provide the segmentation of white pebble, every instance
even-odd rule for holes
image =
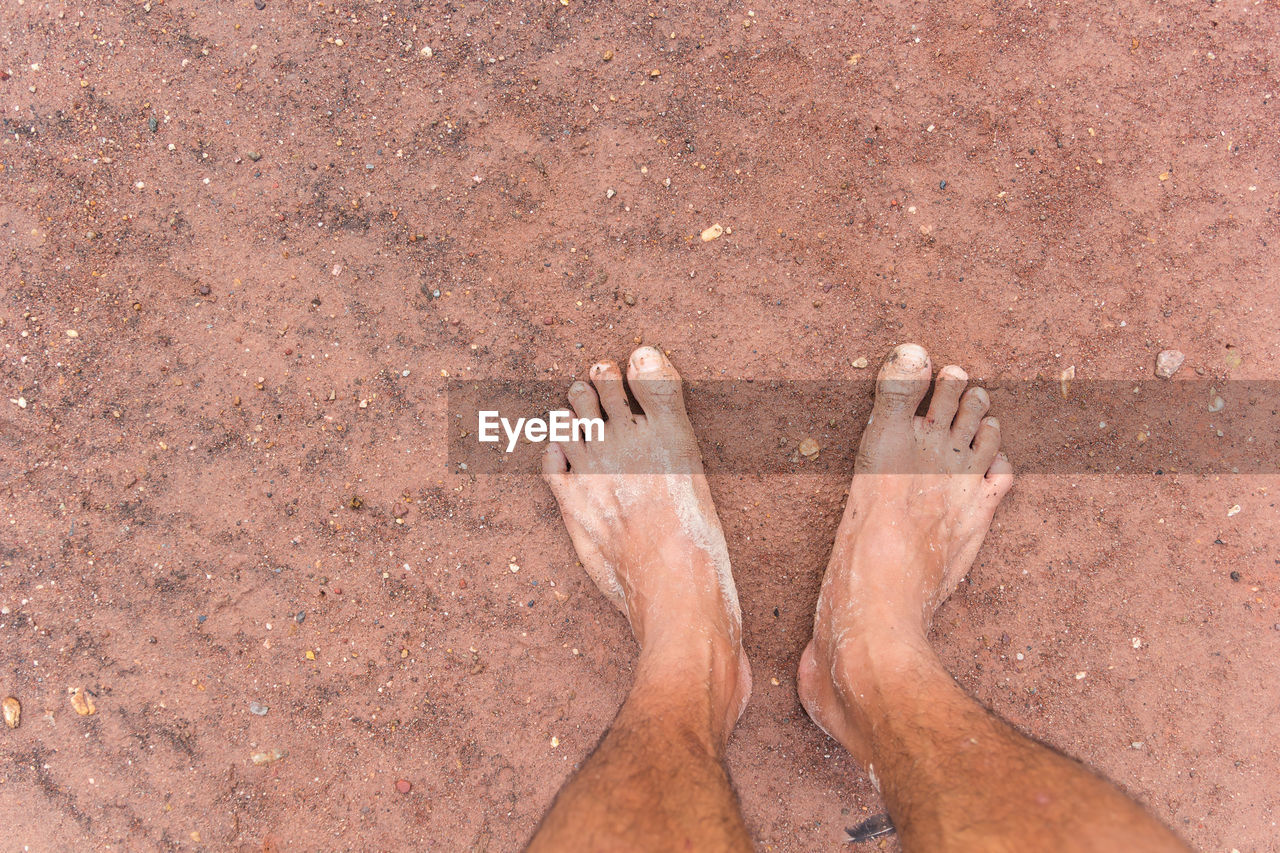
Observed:
[[[1162,351],[1156,356],[1156,375],[1160,378],[1169,379],[1178,371],[1185,361],[1184,353],[1171,349]]]

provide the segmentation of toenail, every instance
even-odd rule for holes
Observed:
[[[661,354],[655,349],[651,347],[644,347],[635,351],[632,356],[632,363],[638,370],[646,372],[657,370],[661,367]]]
[[[576,381],[570,385],[570,394],[577,395],[584,393],[587,389],[586,383],[580,381]]]
[[[972,395],[971,404],[976,406],[988,404],[989,400],[987,392],[981,388],[975,388]]]
[[[983,423],[990,427],[995,429],[999,429],[1000,425],[998,419],[995,417],[988,417],[983,419]]]

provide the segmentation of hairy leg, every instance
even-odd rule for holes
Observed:
[[[644,414],[632,414],[619,368],[609,361],[594,366],[591,384],[573,383],[568,396],[578,417],[607,416],[604,441],[549,446],[542,471],[556,497],[580,561],[604,594],[626,614],[641,649],[636,680],[614,723],[576,776],[562,789],[529,845],[529,850],[748,850],[751,845],[722,758],[725,744],[750,695],[750,670],[741,647],[741,618],[723,534],[702,469],[697,445],[684,408],[679,377],[661,351],[645,346],[631,355],[626,382]]]
[[[1000,424],[986,415],[990,400],[982,388],[965,388],[968,376],[955,365],[940,370],[927,415],[915,416],[932,377],[927,353],[916,345],[897,347],[880,371],[874,411],[862,439],[848,501],[819,598],[812,639],[800,661],[799,696],[812,719],[862,763],[881,792],[907,851],[1185,850],[1181,841],[1124,793],[1077,762],[1021,734],[964,693],[945,670],[925,639],[933,612],[971,567],[997,506],[1012,484],[1012,468],[1000,452]]]

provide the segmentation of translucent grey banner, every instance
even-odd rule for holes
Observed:
[[[1251,474],[1280,472],[1280,380],[1134,380],[1016,381],[987,382],[992,414],[1000,420],[1003,448],[1019,473],[1062,474]],[[712,380],[683,383],[687,411],[708,474],[849,474],[873,402],[875,380],[840,381],[778,380]],[[565,381],[449,380],[448,393],[449,460],[455,470],[478,474],[538,473],[548,433],[574,434]],[[665,473],[673,463],[655,463],[650,455],[619,455],[619,464],[629,473]],[[603,445],[589,441],[578,449],[598,455],[615,436],[606,421]],[[578,424],[577,439],[598,438],[598,425]],[[566,412],[549,420],[550,410]],[[928,396],[918,411],[923,414],[929,402]],[[631,410],[640,411],[632,394]]]

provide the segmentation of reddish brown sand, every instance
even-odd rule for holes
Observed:
[[[466,3],[141,0],[6,0],[1,11],[0,372],[0,693],[21,700],[21,727],[0,729],[0,848],[93,849],[516,849],[608,723],[629,685],[634,648],[626,627],[578,568],[549,492],[535,478],[480,475],[450,465],[444,376],[571,381],[597,356],[624,357],[637,340],[663,345],[687,378],[866,379],[851,363],[912,339],[985,379],[1051,376],[1150,379],[1157,350],[1177,346],[1207,379],[1273,377],[1276,360],[1280,91],[1276,3],[1238,0],[1192,4],[759,4]],[[1023,476],[1006,502],[970,580],[939,613],[935,639],[958,680],[1020,727],[1103,770],[1204,850],[1277,850],[1280,574],[1274,476]],[[791,475],[712,474],[734,562],[757,689],[728,752],[748,823],[763,850],[839,850],[844,828],[883,809],[864,774],[802,714],[793,683],[848,472],[807,476],[801,459]],[[87,690],[97,714],[78,716],[67,688]],[[707,243],[697,235],[715,222],[731,230]]]

